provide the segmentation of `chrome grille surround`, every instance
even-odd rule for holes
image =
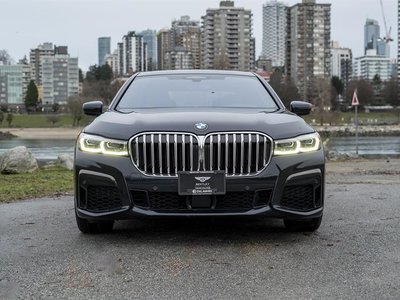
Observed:
[[[192,133],[184,132],[146,132],[135,135],[129,141],[128,146],[131,159],[135,167],[144,175],[148,176],[171,177],[177,177],[179,171],[225,171],[226,176],[230,177],[241,176],[253,176],[262,172],[268,165],[271,159],[273,151],[273,141],[268,135],[258,132],[216,132],[205,135],[196,135]]]

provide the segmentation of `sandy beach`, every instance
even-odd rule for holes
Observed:
[[[7,132],[19,138],[28,139],[75,139],[78,135],[82,128],[0,128],[0,132],[6,133]]]

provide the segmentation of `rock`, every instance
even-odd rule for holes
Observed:
[[[6,132],[0,131],[0,140],[15,138],[16,136],[7,131]]]
[[[14,174],[27,173],[31,173],[38,169],[38,165],[37,161],[33,156],[31,152],[24,146],[20,146],[11,149],[6,152],[1,156],[0,161],[0,172],[3,174]]]
[[[328,151],[326,155],[326,158],[331,161],[344,161],[357,159],[359,158],[358,155],[357,155],[353,153],[339,153],[336,151]]]
[[[61,167],[65,168],[69,170],[73,170],[74,164],[74,160],[72,156],[65,154],[61,154],[63,155],[59,155],[57,159],[57,165]]]

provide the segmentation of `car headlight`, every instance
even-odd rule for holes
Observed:
[[[78,140],[79,149],[84,152],[95,153],[117,156],[128,156],[128,151],[127,142],[125,141],[109,139],[98,136],[86,134],[81,134]]]
[[[285,155],[291,155],[295,154],[311,152],[319,150],[321,147],[321,141],[320,137],[318,133],[309,134],[289,139],[275,141],[274,146],[274,155],[278,156]]]

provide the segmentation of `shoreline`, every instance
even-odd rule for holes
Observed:
[[[32,139],[68,139],[75,140],[79,134],[82,128],[78,127],[76,128],[0,128],[0,133],[2,133],[6,136],[10,134],[15,136],[11,138]]]
[[[0,128],[0,139],[18,138],[25,139],[76,139],[83,127],[69,128],[58,127],[60,128]],[[400,136],[400,125],[361,125],[359,128],[359,136]],[[348,125],[335,125],[331,126],[327,125],[321,126],[313,126],[321,136],[326,138],[333,137],[355,136],[355,127],[347,124]]]

